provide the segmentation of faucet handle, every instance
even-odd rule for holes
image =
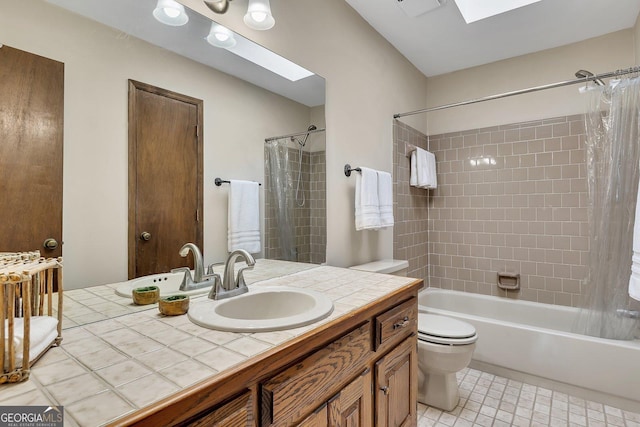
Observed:
[[[235,286],[236,284],[236,288],[245,288],[247,287],[245,282],[244,275],[245,274],[243,274],[245,270],[252,270],[254,266],[255,265],[247,265],[249,266],[239,269],[237,276]]]
[[[185,288],[189,283],[193,282],[193,280],[191,274],[191,270],[187,267],[178,267],[180,268],[171,269],[171,273],[179,273],[183,271],[184,275],[183,279],[179,288],[181,290],[185,290]]]
[[[216,300],[217,299],[219,294],[222,290],[222,284],[221,277],[219,274],[215,273],[211,273],[207,275],[213,280],[214,284],[212,285],[207,298]]]
[[[187,277],[191,278],[191,271],[189,267],[178,267],[180,268],[175,268],[170,270],[171,273],[177,273],[182,272],[186,275],[184,276]]]
[[[219,262],[221,263],[215,263],[209,264],[206,271],[206,275],[211,275],[215,274],[213,269],[215,265],[216,266],[220,266],[224,265],[224,262]]]

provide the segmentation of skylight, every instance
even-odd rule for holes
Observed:
[[[542,0],[484,0],[480,1],[476,0],[455,0],[456,4],[467,24],[474,22],[503,13],[541,1]]]
[[[237,42],[235,46],[227,48],[227,50],[241,57],[275,73],[291,81],[296,81],[314,75],[314,73],[257,44],[250,41],[241,36],[236,34],[235,37]]]

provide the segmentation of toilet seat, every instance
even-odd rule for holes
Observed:
[[[476,331],[473,326],[465,322],[452,318],[440,315],[425,313],[418,313],[418,340],[437,344],[448,345],[466,345],[474,343],[477,339]]]

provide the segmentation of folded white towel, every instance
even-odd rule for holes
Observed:
[[[429,189],[433,189],[437,188],[437,179],[436,170],[435,155],[427,151],[417,147],[411,154],[410,173],[410,185],[415,187]]]
[[[628,289],[629,296],[634,299],[640,301],[640,185],[638,191],[638,198],[636,203],[633,242],[632,261],[631,272]]]
[[[231,180],[230,183],[228,207],[228,251],[231,252],[237,249],[243,249],[250,253],[256,253],[261,251],[260,228],[259,191],[259,184],[255,182],[235,180]]]
[[[381,225],[378,192],[378,176],[377,171],[365,167],[361,167],[361,173],[356,173],[355,204],[355,220],[356,230],[379,229]]]
[[[393,209],[393,193],[392,178],[390,173],[381,171],[378,171],[378,193],[380,216],[380,224],[381,228],[393,226],[394,224]]]
[[[30,341],[29,358],[31,361],[36,357],[51,344],[58,334],[57,329],[58,319],[48,316],[32,316],[30,322]],[[16,367],[21,367],[23,358],[24,328],[23,318],[15,318],[13,327],[14,333],[13,341],[14,343],[14,352],[16,356]],[[8,335],[8,321],[5,319],[5,368],[9,362]]]

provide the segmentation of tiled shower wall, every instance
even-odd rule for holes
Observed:
[[[394,258],[409,261],[409,266],[407,274],[410,277],[423,278],[427,284],[428,260],[428,236],[427,227],[429,195],[427,191],[409,186],[410,173],[409,160],[405,154],[405,147],[409,144],[420,148],[427,149],[427,136],[397,120],[394,123],[394,164],[393,168],[394,220]]]
[[[428,213],[429,271],[427,280],[430,286],[563,305],[578,305],[581,293],[581,281],[585,277],[588,252],[587,189],[584,141],[585,137],[584,116],[580,115],[430,136],[428,146],[437,158],[438,189],[434,190],[417,190],[428,194]],[[496,285],[498,272],[519,273],[521,290],[517,291],[502,291]],[[398,154],[406,149],[399,141],[396,156],[399,182],[405,178],[401,171],[407,167],[409,160]],[[398,212],[406,209],[412,201],[403,196],[404,189],[398,184]],[[402,247],[398,247],[394,256],[401,256]]]

